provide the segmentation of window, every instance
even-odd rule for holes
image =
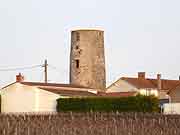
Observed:
[[[102,36],[102,32],[99,32],[98,35],[100,38]]]
[[[76,66],[76,68],[79,68],[79,60],[75,60]]]
[[[79,46],[78,45],[74,48],[79,49]]]

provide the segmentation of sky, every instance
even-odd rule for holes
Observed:
[[[171,79],[178,79],[180,74],[180,65],[179,61],[180,57],[180,0],[0,0],[0,83],[0,87],[4,86],[15,81],[15,75],[21,72],[27,81],[43,81],[43,68],[39,67],[25,70],[20,69],[15,71],[3,71],[1,70],[12,68],[27,67],[44,64],[43,63],[46,58],[50,66],[48,69],[48,78],[49,82],[65,83],[69,83],[69,67],[70,45],[70,30],[77,28],[99,28],[104,29],[105,33],[106,74],[107,86],[122,76],[137,76],[137,72],[144,71],[146,72],[146,76],[150,78],[156,78],[156,73],[162,73],[162,78]]]

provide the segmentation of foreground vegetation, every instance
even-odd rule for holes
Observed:
[[[81,112],[92,112],[90,111],[97,112],[117,112],[115,111],[122,112],[159,112],[159,102],[157,98],[153,96],[148,96],[136,95],[138,96],[128,97],[120,97],[116,98],[108,97],[100,97],[82,98],[59,98],[57,101],[57,111],[60,112],[70,111]]]

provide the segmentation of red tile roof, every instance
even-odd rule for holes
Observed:
[[[78,86],[79,85],[65,84],[53,83],[49,83],[35,82],[21,82],[21,84],[32,86],[46,86],[59,87],[67,87],[80,88],[86,88],[88,87]]]
[[[173,91],[177,89],[180,85],[180,83],[178,83],[178,84],[169,90],[167,94],[169,94]]]
[[[162,82],[160,83],[162,83],[161,88],[162,86],[162,90],[169,90],[176,86],[180,83],[180,80],[171,80],[161,79]],[[150,79],[150,80],[157,88],[157,79]]]
[[[85,87],[76,85],[68,84],[64,84],[52,83],[48,83],[32,82],[22,82],[20,83],[26,85],[31,86],[35,86],[41,89],[51,92],[58,94],[60,94],[62,96],[72,96],[70,97],[75,96],[95,96],[97,95],[93,93],[88,91],[90,88]]]
[[[47,83],[35,82],[17,82],[19,83],[23,84],[24,85],[37,87],[44,90],[57,94],[59,94],[63,96],[72,96],[70,97],[75,96],[96,96],[98,95],[92,92],[89,92],[92,90],[93,92],[93,89],[81,86],[73,85],[69,84],[65,84],[51,83]],[[4,89],[16,83],[18,83],[16,82],[12,83],[2,88],[3,89]]]
[[[130,78],[122,77],[121,79],[126,81],[137,88],[157,88],[155,84],[154,84],[148,79],[144,79],[134,78]]]
[[[87,91],[82,91],[78,90],[80,91],[76,90],[66,90],[62,88],[51,88],[53,87],[49,88],[44,88],[46,87],[43,88],[41,87],[39,88],[53,93],[60,94],[62,96],[68,96],[72,97],[83,96],[87,97],[85,96],[96,96],[98,95],[91,92]]]
[[[134,86],[139,89],[142,88],[150,88],[157,89],[158,87],[157,83],[157,79],[148,79],[150,78],[145,79],[133,78],[127,77],[123,77],[119,79],[127,81],[128,83]],[[180,83],[180,80],[173,80],[161,79],[162,90],[169,90],[171,89]],[[117,80],[115,83],[118,82]],[[110,88],[110,87],[111,86],[107,87]]]

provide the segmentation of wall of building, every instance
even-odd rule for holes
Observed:
[[[0,134],[3,135],[180,135],[180,131],[179,127],[180,123],[180,115],[171,115],[165,116],[167,115],[154,114],[132,113],[59,113],[57,114],[38,114],[40,115],[34,114],[0,114],[0,122],[1,120],[0,129]]]
[[[4,112],[28,112],[47,111],[56,111],[56,99],[60,96],[53,93],[44,91],[45,90],[41,90],[35,87],[23,85],[19,83],[15,83],[15,84],[9,86],[1,91],[1,111]]]
[[[38,108],[40,108],[36,111],[40,112],[38,111],[43,112],[41,111],[45,112],[48,111],[53,112],[51,111],[56,112],[56,107],[57,103],[56,99],[60,98],[61,96],[44,90],[39,90],[38,97],[38,101],[37,99],[39,106]]]
[[[70,83],[87,87],[98,89],[105,89],[106,87],[106,83],[105,64],[104,45],[104,32],[100,30],[75,30],[77,31],[72,31],[71,36],[71,45],[70,64]]]
[[[180,114],[180,103],[167,103],[163,105],[163,110],[164,114]]]
[[[168,93],[168,90],[158,90],[159,95],[158,98],[161,99],[169,99],[169,97],[167,93]]]
[[[153,95],[157,97],[159,97],[159,93],[157,89],[139,89],[139,93],[142,95],[148,96]]]
[[[35,111],[35,106],[36,102],[35,95],[36,95],[35,91],[31,90],[31,87],[25,87],[18,83],[16,83],[6,88],[1,91],[1,111],[4,112],[28,112]]]
[[[137,91],[139,94],[149,96],[149,95],[153,95],[158,97],[159,95],[159,93],[157,89],[138,89],[132,85],[130,84],[126,81],[120,79],[120,80],[117,81],[108,87],[107,90],[108,94],[110,92],[124,92]]]
[[[127,82],[123,80],[118,80],[118,81],[114,83],[110,86],[107,88],[107,92],[127,92],[131,91],[135,91],[139,90]]]

